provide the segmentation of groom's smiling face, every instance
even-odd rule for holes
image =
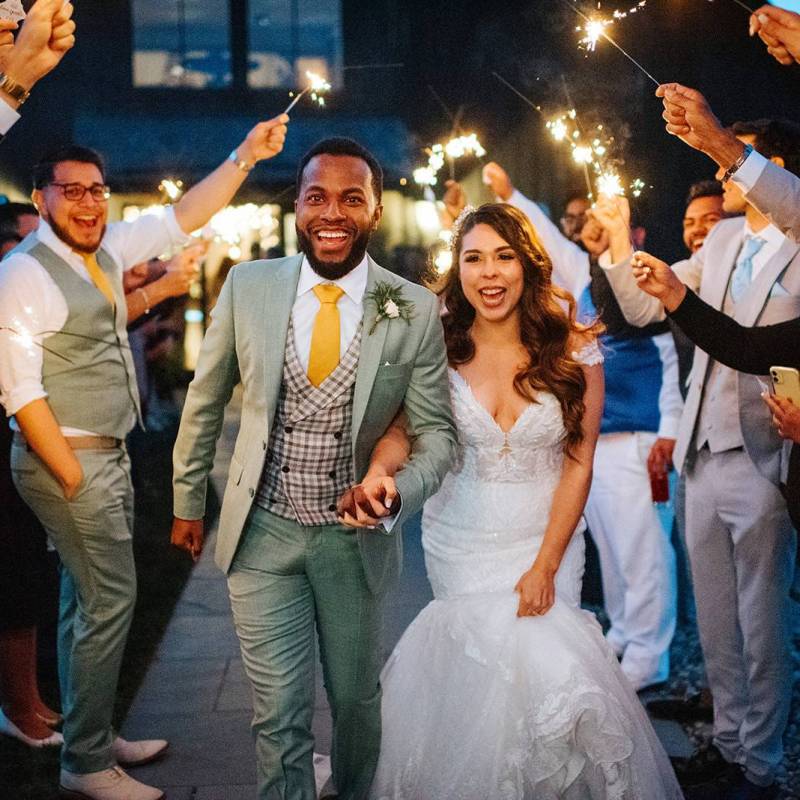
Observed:
[[[376,229],[381,218],[382,208],[375,195],[369,165],[360,158],[348,155],[321,154],[312,158],[305,168],[296,205],[296,228],[300,247],[317,273],[330,280],[339,278],[351,271],[363,259],[371,233]]]

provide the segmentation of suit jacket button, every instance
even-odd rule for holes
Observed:
[[[333,470],[329,472],[329,478],[334,479],[336,476],[336,472],[337,471]]]
[[[282,468],[282,472],[284,473],[288,473],[290,472],[290,468],[287,466],[283,466]]]
[[[255,494],[255,490],[254,488],[250,488],[249,491],[249,495],[252,499],[253,498]]]
[[[285,433],[290,434],[293,432],[293,427],[289,426],[286,426],[284,429]]]
[[[340,431],[338,431],[333,434],[334,439],[338,440],[342,438],[342,432]]]

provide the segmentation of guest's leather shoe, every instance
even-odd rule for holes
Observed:
[[[647,711],[656,718],[674,720],[681,723],[703,722],[708,723],[713,722],[713,701],[709,690],[705,689],[700,692],[681,698],[671,698],[652,700],[646,704]]]
[[[113,755],[119,765],[125,767],[136,767],[151,763],[161,758],[166,752],[169,745],[167,741],[163,739],[128,741],[118,735],[114,740],[112,746]]]
[[[670,758],[679,783],[683,786],[696,786],[713,782],[726,778],[730,770],[739,770],[738,766],[733,765],[726,761],[718,749],[713,743],[710,742],[700,747],[690,758]]]
[[[61,800],[165,800],[165,795],[161,790],[141,783],[128,776],[120,767],[114,767],[100,772],[84,774],[77,774],[61,769],[59,790]]]

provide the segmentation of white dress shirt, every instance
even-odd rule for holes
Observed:
[[[58,332],[67,321],[68,311],[66,300],[48,273],[30,254],[12,253],[0,263],[0,401],[9,416],[33,401],[47,396],[42,383],[43,350],[40,345],[47,340],[47,332]],[[163,254],[172,247],[186,242],[191,238],[180,229],[172,208],[168,208],[164,216],[146,215],[131,223],[121,222],[109,224],[101,246],[117,265],[119,281],[123,271],[138,263]],[[59,239],[48,224],[42,219],[37,232],[39,240],[67,262],[86,281],[92,283],[82,257]],[[67,436],[96,435],[92,432],[62,427],[62,433]],[[18,429],[15,422],[11,420],[12,428]]]
[[[356,333],[363,316],[363,299],[366,289],[368,277],[368,265],[366,256],[355,268],[342,278],[335,280],[328,280],[317,274],[304,255],[299,278],[296,299],[292,309],[292,320],[295,348],[304,371],[308,370],[313,329],[317,314],[321,305],[313,290],[318,284],[329,284],[339,286],[344,293],[337,302],[340,320],[340,358],[344,355]]]
[[[0,98],[0,135],[5,135],[8,131],[20,118],[19,113],[10,106],[4,99]]]

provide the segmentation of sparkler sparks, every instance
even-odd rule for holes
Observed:
[[[481,144],[474,132],[450,139],[445,145],[438,143],[425,150],[428,155],[428,164],[413,171],[413,178],[416,184],[423,186],[436,186],[438,173],[444,165],[446,158],[452,160],[471,155],[480,158],[486,155],[486,151]]]
[[[331,89],[331,85],[326,79],[319,75],[307,70],[306,75],[310,83],[298,94],[294,97],[283,113],[288,114],[292,109],[305,95],[310,93],[312,101],[321,107],[325,105],[324,95]]]
[[[610,197],[619,196],[624,196],[625,192],[620,176],[614,171],[610,169],[600,174],[597,178],[597,190],[600,195],[605,195]]]

